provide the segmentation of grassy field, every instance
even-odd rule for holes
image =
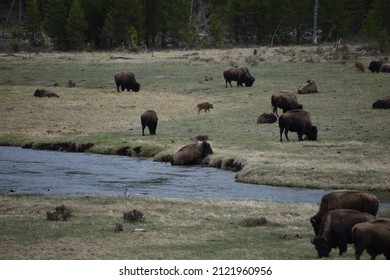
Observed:
[[[152,156],[158,159],[177,150],[199,134],[208,134],[215,153],[210,159],[210,165],[223,167],[229,159],[245,166],[237,175],[237,180],[251,183],[315,188],[356,189],[385,192],[389,190],[390,173],[389,148],[390,141],[389,110],[371,110],[371,105],[376,99],[388,95],[390,80],[388,74],[373,74],[366,69],[365,73],[358,73],[353,65],[358,59],[367,66],[373,57],[362,57],[356,49],[350,48],[347,60],[342,58],[330,47],[291,47],[287,48],[261,48],[258,56],[252,56],[253,49],[174,51],[134,54],[124,53],[76,53],[0,54],[0,118],[0,144],[17,146],[29,141],[39,142],[72,141],[79,143],[94,142],[93,153],[114,153],[122,147],[138,148],[138,156]],[[296,91],[299,86],[312,77],[318,82],[319,94],[299,95],[299,101],[310,114],[319,131],[318,142],[298,142],[296,134],[291,133],[291,142],[279,142],[279,129],[277,124],[261,125],[256,124],[257,116],[264,112],[272,112],[270,98],[273,93],[282,90]],[[226,88],[221,72],[230,65],[247,65],[256,80],[252,88]],[[134,72],[142,88],[138,93],[128,92],[117,93],[113,78],[115,72],[124,70]],[[156,136],[141,136],[140,115],[147,109],[157,110],[159,118]],[[36,88],[46,88],[56,92],[61,98],[43,99],[32,97]],[[210,113],[197,115],[196,103],[210,101],[214,106]],[[204,82],[204,75],[213,75],[214,81]],[[75,87],[67,87],[69,79],[76,83]]]
[[[291,47],[267,48],[260,48],[259,55],[253,56],[253,49],[173,51],[133,54],[120,52],[78,53],[37,53],[0,54],[0,144],[18,146],[33,142],[33,148],[39,148],[41,144],[58,142],[93,143],[90,152],[114,154],[126,146],[131,155],[150,157],[160,160],[188,143],[198,134],[207,134],[214,154],[208,158],[209,165],[224,168],[232,161],[244,168],[235,174],[238,181],[292,187],[363,190],[377,194],[382,201],[389,201],[390,161],[390,141],[389,110],[372,110],[371,105],[378,98],[389,95],[390,80],[388,74],[358,73],[352,64],[359,59],[367,67],[371,59],[383,58],[360,56],[358,49],[351,48],[343,58],[330,47]],[[310,240],[313,236],[308,217],[316,213],[318,205],[308,204],[288,204],[268,202],[206,200],[200,201],[114,197],[62,197],[10,196],[6,194],[0,198],[0,225],[0,248],[2,259],[316,259],[317,255]],[[299,85],[312,78],[316,80],[320,93],[298,96],[299,101],[311,115],[313,123],[319,129],[318,142],[298,142],[296,133],[290,133],[291,142],[280,142],[278,124],[256,125],[257,116],[264,112],[272,112],[270,98],[273,93],[283,90],[296,91]],[[230,65],[246,65],[256,80],[252,88],[225,88],[222,71]],[[117,93],[113,76],[117,71],[132,71],[141,85],[141,91]],[[159,118],[156,136],[141,136],[140,115],[148,109],[156,110]],[[123,232],[114,233],[115,223],[123,222],[122,213],[136,209],[145,213],[145,221],[136,225],[125,223]],[[70,221],[46,221],[46,212],[62,204],[70,207],[74,214]],[[37,98],[32,95],[38,87],[55,91],[61,98]],[[265,217],[268,224],[258,227],[246,227],[242,225],[245,219]],[[210,113],[198,115],[196,104],[205,101],[213,103],[214,107]],[[346,256],[338,257],[337,252],[332,251],[331,259],[354,259],[351,247]],[[380,217],[390,217],[390,211],[381,209]],[[146,228],[144,233],[133,233],[135,227]],[[213,75],[214,81],[204,81],[204,75]],[[76,87],[67,87],[69,79],[76,83]]]
[[[310,241],[314,235],[308,218],[317,212],[317,206],[312,204],[297,204],[253,201],[201,200],[158,199],[135,197],[53,197],[31,196],[1,196],[0,201],[0,237],[1,259],[169,259],[240,259],[244,260],[259,259],[294,260],[317,259],[317,253]],[[72,217],[67,221],[50,221],[46,219],[46,213],[62,205],[72,211]],[[144,214],[143,222],[131,223],[123,221],[123,214],[136,209]],[[331,250],[330,259],[354,259],[354,249],[350,244],[347,253],[340,257],[337,250]],[[390,209],[381,209],[378,215],[382,217],[390,217]],[[116,223],[123,223],[123,231],[115,232]],[[263,221],[261,226],[250,226],[257,221]],[[369,259],[368,254],[364,253],[362,258]],[[141,228],[145,232],[133,232]],[[382,255],[377,259],[385,259]]]

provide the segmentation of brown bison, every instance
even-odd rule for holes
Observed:
[[[318,235],[311,241],[317,251],[319,258],[325,257],[329,257],[329,254],[333,248],[339,248],[339,255],[341,255],[347,251],[347,243],[352,244],[352,229],[356,224],[369,221],[372,221],[376,219],[373,215],[355,210],[347,209],[336,209],[326,213],[321,223]]]
[[[129,72],[117,72],[115,76],[115,81],[117,88],[117,92],[119,92],[119,88],[120,86],[122,92],[123,91],[126,89],[128,91],[133,90],[131,91],[138,92],[140,89],[140,85],[136,80],[134,74]]]
[[[390,109],[390,96],[386,96],[379,99],[372,104],[372,108],[375,109]]]
[[[272,95],[271,100],[271,104],[273,107],[273,113],[277,115],[278,117],[277,109],[278,107],[282,109],[284,113],[291,110],[298,109],[303,109],[303,105],[298,103],[297,97],[294,93],[286,91],[280,91],[282,92],[275,93]]]
[[[390,260],[390,220],[386,219],[378,219],[374,221],[360,223],[354,226],[352,230],[352,236],[353,242],[355,249],[355,259],[359,260],[365,249],[373,261],[378,255],[383,254],[387,260]]]
[[[143,136],[145,135],[144,132],[145,128],[148,127],[150,135],[155,135],[158,121],[158,118],[156,112],[153,110],[148,110],[141,115],[142,134]]]
[[[304,94],[317,93],[318,91],[317,86],[314,80],[312,78],[311,80],[307,80],[307,83],[303,84],[304,85],[299,86],[298,90],[298,94]]]
[[[280,138],[280,142],[282,139],[283,131],[288,142],[289,140],[288,135],[288,131],[297,132],[299,141],[303,141],[303,135],[306,135],[308,140],[314,141],[317,140],[317,136],[318,132],[317,127],[312,125],[310,117],[308,112],[299,109],[295,109],[282,114],[279,118]]]
[[[242,67],[234,66],[228,68],[224,70],[223,75],[225,80],[226,88],[228,83],[232,88],[231,81],[237,81],[237,87],[245,85],[247,87],[251,87],[256,79],[249,73],[249,71],[247,67]]]
[[[54,97],[59,98],[59,96],[55,93],[51,91],[44,89],[36,89],[35,93],[34,94],[35,97]]]
[[[319,210],[316,215],[315,215],[309,219],[313,227],[316,236],[318,234],[320,225],[323,217],[326,213],[326,212],[337,209],[353,209],[361,212],[365,212],[371,214],[375,216],[378,212],[379,206],[379,201],[377,197],[371,194],[363,192],[355,191],[344,190],[342,191],[337,191],[331,192],[323,196],[320,203]]]
[[[390,73],[390,63],[383,63],[380,68],[380,72],[389,73]]]
[[[257,119],[257,124],[271,123],[275,123],[277,121],[277,117],[272,113],[264,113],[260,115],[259,115]]]
[[[196,165],[200,163],[205,157],[211,154],[213,154],[213,150],[211,148],[210,144],[207,142],[199,142],[195,144],[190,144],[185,146],[180,149],[172,156],[171,163],[173,165]]]
[[[359,62],[356,62],[354,65],[356,68],[358,72],[364,73],[364,67],[363,63]]]
[[[198,112],[198,116],[201,110],[205,110],[205,114],[208,110],[209,113],[209,109],[213,108],[213,104],[212,104],[208,102],[205,102],[197,104]]]
[[[205,77],[205,81],[213,81],[214,80],[213,76],[206,75]]]

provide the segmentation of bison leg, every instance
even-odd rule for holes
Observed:
[[[143,126],[142,124],[142,135],[145,136],[144,132],[145,128],[144,124]]]
[[[273,108],[273,113],[278,117],[279,116],[277,112],[277,108],[275,105]]]
[[[298,137],[299,141],[303,141],[303,133],[301,132],[296,133],[298,134]]]

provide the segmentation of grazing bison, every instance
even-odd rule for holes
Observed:
[[[35,97],[54,97],[59,98],[59,96],[55,93],[51,91],[44,89],[36,89],[35,93],[34,94]]]
[[[213,108],[213,104],[212,104],[208,102],[205,102],[197,104],[198,112],[198,116],[201,110],[205,110],[205,114],[208,110],[209,113],[209,109],[212,108]]]
[[[288,137],[288,131],[297,132],[299,141],[303,141],[303,135],[306,135],[308,140],[314,141],[317,140],[317,136],[318,132],[317,127],[312,125],[310,117],[308,112],[299,109],[295,109],[282,114],[279,118],[280,137],[280,141],[282,141],[282,137],[283,131],[288,142],[290,141]]]
[[[347,191],[337,191],[331,192],[323,196],[320,203],[319,210],[316,215],[310,218],[310,221],[314,229],[315,235],[318,235],[319,229],[323,216],[329,211],[337,209],[353,209],[361,212],[365,212],[371,214],[375,216],[378,212],[379,206],[379,201],[377,197],[371,194],[363,192],[345,190]]]
[[[260,115],[259,115],[257,119],[257,124],[262,124],[266,123],[270,124],[271,123],[275,123],[277,121],[277,117],[272,113],[264,113]]]
[[[117,88],[117,92],[119,92],[119,87],[121,87],[121,91],[124,91],[125,89],[128,91],[133,90],[131,91],[138,92],[140,89],[140,85],[136,80],[134,74],[129,72],[117,72],[115,76],[115,81]]]
[[[303,109],[303,105],[298,103],[297,97],[294,93],[286,91],[280,91],[282,92],[275,93],[272,95],[271,100],[271,104],[273,107],[273,113],[277,115],[278,117],[277,109],[278,107],[282,109],[284,113],[291,110],[298,109]]]
[[[381,60],[379,61],[371,61],[368,68],[371,72],[379,73],[381,70],[381,66],[387,61],[385,60]]]
[[[237,81],[237,87],[245,85],[247,87],[251,87],[256,79],[249,73],[249,71],[247,67],[242,67],[234,66],[228,68],[224,70],[223,75],[225,80],[226,88],[228,83],[232,88],[231,81]]]
[[[142,134],[144,137],[144,130],[147,126],[151,135],[155,135],[158,121],[158,118],[156,112],[153,110],[148,110],[141,115]]]
[[[376,101],[372,104],[372,108],[375,109],[390,109],[390,96],[386,96],[386,97],[381,98]]]
[[[317,86],[314,80],[312,79],[310,80],[306,80],[308,81],[304,84],[300,86],[299,86],[298,90],[298,94],[304,94],[317,93],[318,91]]]
[[[360,223],[354,226],[352,230],[352,236],[353,242],[355,249],[355,259],[359,260],[365,249],[373,261],[378,255],[383,254],[387,260],[390,260],[390,220],[386,219],[378,219],[374,221]]]
[[[199,142],[195,144],[190,144],[185,146],[180,149],[172,156],[171,163],[173,165],[196,165],[200,163],[204,158],[210,154],[213,154],[213,150],[211,148],[209,143],[207,142]]]
[[[372,221],[376,219],[373,215],[355,210],[347,209],[336,209],[326,213],[321,223],[320,229],[318,235],[311,241],[318,253],[319,258],[325,257],[329,257],[329,254],[332,248],[339,248],[339,255],[341,255],[347,251],[347,243],[352,244],[352,229],[356,224],[369,221]]]
[[[354,65],[357,69],[358,72],[364,73],[364,65],[360,62],[356,62]]]
[[[380,68],[380,72],[389,73],[390,73],[390,63],[383,63]]]

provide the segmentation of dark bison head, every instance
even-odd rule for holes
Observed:
[[[318,236],[320,224],[321,220],[315,216],[314,216],[310,218],[310,221],[314,230],[316,236],[317,234]]]
[[[319,258],[325,257],[329,257],[329,254],[332,248],[329,245],[328,241],[326,237],[316,237],[311,240],[312,244],[314,244],[316,250],[317,250]]]
[[[382,63],[378,61],[371,61],[368,68],[371,72],[375,72],[379,73],[380,72],[380,68]]]
[[[204,156],[204,157],[210,154],[213,154],[213,150],[211,148],[210,144],[206,142],[202,142],[201,147],[202,152],[202,156]]]
[[[138,92],[140,89],[140,84],[137,82],[136,82],[131,86],[131,90],[135,92]]]
[[[249,75],[245,78],[244,83],[246,87],[251,87],[253,84],[255,80],[255,78],[249,74],[247,74]]]
[[[305,134],[306,134],[308,140],[312,141],[316,141],[317,139],[317,137],[318,131],[316,126],[311,126],[311,127],[307,129]]]

